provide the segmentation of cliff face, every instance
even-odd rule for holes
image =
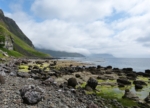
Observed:
[[[31,41],[21,30],[15,22],[15,21],[10,18],[4,16],[4,14],[2,10],[0,8],[0,22],[12,33],[18,37],[30,46],[33,47],[34,47],[34,46]]]

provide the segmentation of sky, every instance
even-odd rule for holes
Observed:
[[[141,57],[143,58],[150,57],[150,0],[0,0],[0,7],[4,12],[5,16],[12,18],[18,25],[27,37],[32,40],[35,47],[54,50],[74,52],[78,52],[85,55],[103,53],[108,53],[113,55],[116,57]]]

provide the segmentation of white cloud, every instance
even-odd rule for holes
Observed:
[[[8,16],[13,18],[17,23],[23,31],[33,42],[35,46],[51,49],[65,51],[80,52],[85,54],[96,53],[111,53],[119,57],[126,57],[133,56],[131,57],[142,56],[146,56],[150,53],[149,49],[145,45],[145,41],[139,42],[138,39],[147,37],[149,35],[150,21],[150,13],[149,8],[150,2],[147,0],[131,0],[133,1],[125,0],[121,0],[123,1],[117,0],[71,0],[73,1],[67,0],[35,0],[31,8],[32,11],[36,17],[40,17],[46,19],[40,22],[37,22],[32,15],[29,15],[24,12],[20,10],[10,14],[7,13]],[[120,18],[117,20],[113,20],[109,23],[105,23],[105,17],[109,18],[115,13],[119,13],[122,12],[128,15],[126,18]]]

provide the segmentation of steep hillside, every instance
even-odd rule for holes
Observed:
[[[62,51],[56,51],[50,50],[40,49],[36,48],[37,50],[42,52],[47,53],[54,57],[83,57],[85,56],[79,53],[74,53]]]
[[[48,54],[43,53],[35,50],[32,43],[25,35],[21,35],[22,33],[22,32],[16,24],[12,19],[10,21],[10,18],[5,17],[2,10],[0,10],[0,50],[2,50],[6,52],[11,55],[16,56],[16,55],[21,56],[22,54],[22,56],[39,57],[50,57],[50,55]]]
[[[0,8],[0,23],[4,24],[2,25],[6,27],[4,28],[6,28],[12,33],[18,37],[30,46],[33,47],[34,47],[32,43],[28,37],[24,34],[15,22],[15,21],[10,18],[4,16],[4,14],[2,10]]]

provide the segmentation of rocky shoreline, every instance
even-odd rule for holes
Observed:
[[[73,61],[66,61],[56,60],[42,59],[38,60],[28,59],[12,59],[4,63],[4,59],[0,66],[0,108],[149,108],[150,99],[150,95],[148,95],[143,99],[141,99],[127,88],[126,87],[123,91],[124,94],[121,97],[122,102],[118,100],[118,99],[101,95],[103,86],[117,87],[119,88],[128,86],[132,85],[136,89],[142,89],[148,86],[149,84],[150,70],[145,70],[145,73],[140,73],[134,72],[132,68],[126,68],[122,69],[116,68],[112,68],[112,66],[103,67],[99,65],[97,67],[91,66],[85,66],[89,64],[80,63]],[[128,105],[131,100],[134,104],[132,105]],[[124,105],[125,99],[129,100]],[[141,78],[146,78],[146,80],[142,80]]]

